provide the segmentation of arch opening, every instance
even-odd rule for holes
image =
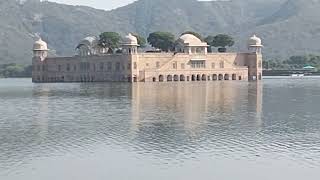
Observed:
[[[203,74],[201,79],[202,81],[206,81],[207,80],[207,76],[204,74]]]
[[[237,80],[237,75],[236,74],[232,74],[232,80]]]
[[[196,81],[196,76],[194,75],[192,75],[192,81]]]
[[[212,80],[216,81],[218,78],[216,74],[213,74],[212,76]]]
[[[197,81],[201,81],[201,76],[199,75],[197,75]]]
[[[163,82],[164,80],[164,79],[163,75],[159,75],[159,82]]]
[[[224,80],[229,80],[230,78],[229,74],[225,74],[224,76]]]
[[[185,76],[184,75],[180,75],[180,81],[185,81]]]
[[[178,75],[174,75],[174,81],[179,81],[179,76]]]

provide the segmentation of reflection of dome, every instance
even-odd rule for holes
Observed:
[[[130,33],[122,39],[122,44],[125,45],[129,45],[138,46],[138,42],[137,38]]]
[[[84,38],[78,45],[78,48],[83,45],[87,46],[88,47],[95,47],[98,43],[98,39],[97,41],[96,37],[88,37]]]
[[[40,39],[36,41],[33,46],[33,50],[38,51],[48,51],[47,44],[47,43],[40,38],[38,38]]]
[[[253,35],[248,41],[248,46],[251,47],[262,47],[262,40],[258,37],[255,35]]]
[[[207,46],[207,43],[202,42],[199,38],[191,34],[185,34],[181,36],[180,37],[178,40],[180,42],[186,45],[191,46]]]

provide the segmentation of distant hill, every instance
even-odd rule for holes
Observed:
[[[51,53],[60,56],[73,55],[75,47],[82,38],[91,35],[96,35],[104,31],[116,31],[122,33],[135,32],[145,36],[154,31],[170,31],[177,35],[187,30],[197,31],[205,36],[210,34],[227,33],[235,37],[237,43],[233,50],[244,50],[247,37],[255,33],[262,37],[265,46],[264,53],[266,57],[286,57],[297,54],[318,53],[320,49],[320,0],[240,0],[201,2],[194,0],[139,0],[126,6],[110,11],[99,10],[83,6],[72,6],[37,0],[20,1],[16,0],[0,0],[0,64],[12,62],[26,64],[30,64],[32,55],[31,48],[37,32],[48,42]]]

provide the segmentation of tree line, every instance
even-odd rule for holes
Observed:
[[[21,65],[13,63],[9,64],[6,64],[0,65],[0,77],[3,78],[9,78],[20,77],[18,78],[25,77],[31,77],[32,75],[32,66],[30,65]]]
[[[177,42],[175,35],[169,32],[161,32],[159,31],[157,32],[150,33],[147,39],[137,34],[133,34],[137,39],[141,49],[142,48],[146,47],[148,43],[153,47],[162,51],[168,52],[173,51],[175,46]],[[215,36],[210,35],[204,38],[198,32],[188,31],[181,34],[182,35],[187,34],[191,34],[197,37],[202,41],[207,43],[209,46],[208,51],[210,52],[214,51],[212,47],[217,47],[219,52],[226,52],[226,47],[230,47],[234,45],[234,40],[231,36],[224,34],[219,34]],[[115,53],[120,46],[121,38],[120,34],[116,32],[104,32],[99,35],[99,46],[109,49],[108,53]]]
[[[318,55],[300,55],[298,56],[292,56],[285,60],[276,59],[266,60],[263,62],[263,66],[265,69],[280,70],[287,70],[302,69],[307,66],[312,66],[319,70],[320,70],[320,56]]]

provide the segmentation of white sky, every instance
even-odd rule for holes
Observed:
[[[128,4],[136,0],[49,0],[49,1],[61,3],[73,5],[84,5],[100,9],[103,9],[108,10],[123,6]]]

